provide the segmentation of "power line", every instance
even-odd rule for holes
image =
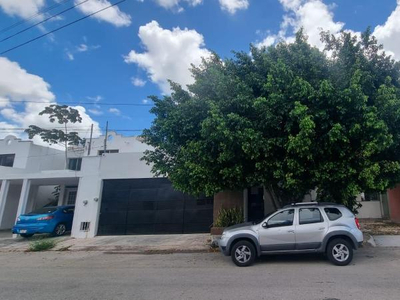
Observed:
[[[30,43],[46,36],[52,33],[56,32],[60,30],[83,20],[108,9],[126,1],[127,0],[121,0],[117,2],[106,7],[96,11],[83,17],[66,24],[48,32],[18,45],[8,49],[0,53],[0,55],[3,55],[9,52],[21,47]]]
[[[56,14],[51,16],[24,29],[6,37],[1,40],[0,41],[1,42],[3,42],[22,33],[27,31],[54,18],[67,12],[73,9],[78,6],[83,4],[89,1],[90,0],[85,0],[83,1],[78,3]]]
[[[8,31],[33,19],[40,15],[44,14],[58,7],[71,0],[65,0],[58,3],[54,4],[42,10],[41,10],[35,14],[30,16],[29,17],[15,23],[0,30],[0,34]]]
[[[66,102],[62,103],[59,103],[59,105],[97,105],[102,106],[100,105],[109,106],[142,106],[147,107],[154,106],[154,104],[128,103],[121,103],[101,102]],[[45,101],[35,101],[25,100],[21,101],[15,100],[0,100],[0,103],[28,103],[49,104],[49,105],[56,104],[51,102]]]

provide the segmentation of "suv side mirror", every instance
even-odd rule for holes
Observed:
[[[263,222],[262,225],[263,228],[268,228],[269,227],[267,223],[268,222]]]

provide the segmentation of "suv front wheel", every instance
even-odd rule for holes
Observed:
[[[352,261],[353,255],[353,250],[352,246],[347,240],[339,238],[330,241],[327,248],[327,255],[329,260],[334,264],[339,266],[343,266],[347,265]]]
[[[250,266],[254,261],[256,257],[256,251],[254,245],[248,241],[242,240],[243,241],[239,241],[233,246],[231,254],[232,260],[236,265],[241,267]]]

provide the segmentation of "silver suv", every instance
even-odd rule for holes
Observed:
[[[357,249],[363,242],[363,237],[358,220],[350,210],[344,206],[330,203],[321,203],[312,202],[308,203],[298,203],[287,206],[269,215],[260,223],[254,225],[250,223],[240,224],[226,228],[218,242],[221,251],[226,255],[231,256],[234,263],[238,266],[250,266],[258,256],[268,254],[299,253],[325,253],[333,264],[341,266],[347,265],[352,261],[353,249]]]

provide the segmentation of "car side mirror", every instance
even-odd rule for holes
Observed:
[[[263,222],[262,225],[263,228],[268,228],[269,227],[267,223],[268,222]]]

